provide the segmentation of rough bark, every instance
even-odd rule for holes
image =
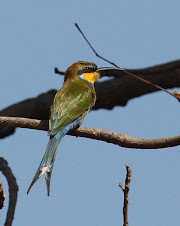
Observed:
[[[121,134],[114,132],[106,130],[81,127],[71,132],[67,135],[70,135],[78,137],[84,137],[92,139],[99,140],[109,143],[115,144],[120,146],[123,147],[129,148],[148,149],[154,149],[171,147],[175,146],[180,145],[180,136],[152,139],[136,138],[123,134]],[[0,125],[7,127],[16,127],[34,129],[47,131],[48,129],[48,121],[46,120],[29,119],[25,118],[13,117],[0,117]]]

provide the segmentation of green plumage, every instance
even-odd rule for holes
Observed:
[[[49,133],[50,135],[54,135],[59,131],[65,126],[72,122],[79,117],[84,114],[84,118],[85,117],[88,111],[94,106],[96,99],[96,94],[94,89],[88,82],[83,80],[78,76],[73,76],[68,79],[65,82],[63,86],[57,93],[54,99],[53,104],[51,110],[51,114],[49,122]]]
[[[81,125],[82,122],[90,109],[94,106],[96,99],[96,95],[93,84],[100,76],[100,72],[97,71],[97,66],[92,63],[80,61],[74,64],[70,67],[66,71],[64,83],[62,87],[55,96],[51,109],[50,117],[49,122],[49,131],[50,139],[46,149],[46,151],[41,162],[37,171],[27,192],[28,194],[32,187],[41,176],[45,174],[48,196],[50,193],[50,181],[53,167],[55,159],[59,144],[64,135],[65,135],[71,130],[76,128]]]

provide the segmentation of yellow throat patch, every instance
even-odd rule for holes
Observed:
[[[94,84],[96,81],[97,80],[100,78],[100,73],[96,72],[92,72],[90,73],[86,73],[84,74],[84,78],[91,83]]]

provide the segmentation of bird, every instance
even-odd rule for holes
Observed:
[[[44,155],[41,162],[31,183],[27,191],[27,195],[30,190],[40,177],[44,174],[45,176],[47,191],[47,195],[50,196],[50,183],[52,171],[59,144],[62,138],[69,132],[79,127],[83,121],[87,114],[92,108],[95,104],[96,100],[96,94],[94,84],[100,77],[100,73],[96,64],[90,62],[82,61],[78,61],[70,66],[66,71],[65,74],[63,86],[61,88],[56,94],[53,101],[50,112],[49,123],[49,127],[48,134],[50,138]]]

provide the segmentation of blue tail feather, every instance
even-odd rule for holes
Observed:
[[[34,177],[29,188],[28,189],[27,193],[29,193],[29,192],[32,187],[40,177],[44,174],[45,174],[46,183],[47,187],[47,192],[49,197],[50,191],[50,181],[53,167],[57,151],[59,144],[61,140],[64,135],[64,133],[60,132],[59,131],[58,136],[55,136],[50,139],[47,146],[46,151],[42,160]]]

